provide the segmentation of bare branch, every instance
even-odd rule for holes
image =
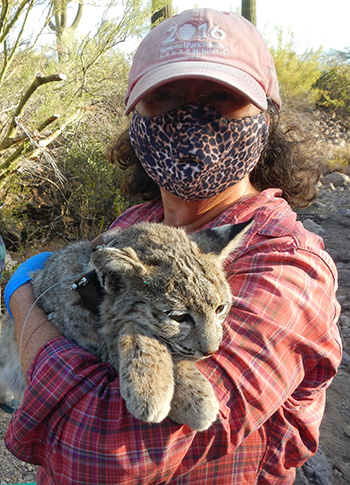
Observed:
[[[47,126],[57,120],[60,116],[59,114],[54,114],[42,123],[39,125],[37,130],[40,132],[44,130]]]
[[[0,36],[0,43],[4,41],[8,35],[14,25],[18,20],[19,17],[23,11],[26,6],[31,4],[32,0],[22,0],[21,4],[18,7],[16,11],[11,20],[10,19],[6,25],[7,26],[4,26],[2,34]]]
[[[17,35],[17,36],[16,40],[14,44],[11,48],[11,52],[8,56],[8,52],[4,57],[4,60],[2,68],[0,74],[0,83],[2,82],[5,76],[6,72],[10,65],[19,45],[20,40],[23,34],[28,18],[29,14],[31,10],[35,0],[30,0],[25,16],[23,20],[22,25]],[[5,54],[6,41],[4,43],[4,52]]]
[[[19,105],[17,104],[12,106],[11,106],[8,108],[7,108],[0,112],[0,116],[1,115],[7,112],[11,111],[17,107]]]
[[[24,109],[30,98],[39,86],[47,83],[54,82],[64,81],[67,77],[63,74],[56,74],[45,76],[39,72],[31,85],[23,95],[13,116],[10,125],[6,134],[3,140],[0,144],[0,149],[5,149],[12,145],[12,142],[9,140],[14,138],[16,133],[17,127],[17,119],[21,117],[23,113]]]
[[[2,188],[8,177],[11,171],[15,170],[18,166],[19,162],[24,158],[27,158],[28,160],[37,158],[46,148],[50,144],[62,133],[69,124],[79,119],[83,116],[83,112],[79,111],[66,119],[58,129],[48,136],[37,141],[35,139],[35,135],[33,138],[29,136],[27,138],[9,157],[0,164],[0,189]],[[40,125],[40,128],[44,126],[52,118],[58,115],[54,115]]]
[[[8,0],[3,0],[2,5],[1,13],[0,18],[0,32],[1,32],[5,24],[6,19],[8,15],[9,9],[9,5]]]

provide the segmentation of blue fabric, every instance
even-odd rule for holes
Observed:
[[[13,399],[11,402],[7,403],[0,403],[0,408],[4,411],[9,414],[13,414],[17,408],[18,406],[18,401],[17,399]]]
[[[13,318],[9,307],[9,302],[12,295],[19,287],[31,280],[31,273],[43,268],[45,263],[49,256],[53,254],[52,252],[43,252],[30,258],[19,266],[10,279],[7,284],[5,288],[4,295],[5,304],[8,311],[11,317]]]

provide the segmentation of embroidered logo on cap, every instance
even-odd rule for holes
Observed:
[[[226,36],[225,32],[220,28],[219,24],[215,24],[211,29],[208,23],[203,23],[198,26],[188,23],[183,24],[179,26],[174,21],[167,31],[168,36],[162,43],[160,51],[160,58],[176,55],[180,53],[195,54],[219,54],[225,56],[226,54],[226,47],[220,44],[217,40],[223,40]]]

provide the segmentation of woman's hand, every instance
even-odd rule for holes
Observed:
[[[91,241],[92,245],[95,247],[100,246],[104,246],[117,237],[118,234],[122,229],[118,227],[115,227],[101,234]]]
[[[53,254],[52,252],[43,252],[30,258],[19,266],[13,274],[7,284],[5,288],[4,297],[6,307],[12,318],[12,314],[10,308],[10,300],[12,295],[18,288],[26,283],[31,280],[31,274],[36,271],[43,268],[47,258]]]

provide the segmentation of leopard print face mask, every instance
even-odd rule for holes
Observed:
[[[144,169],[156,184],[184,200],[199,200],[213,197],[241,180],[244,176],[252,171],[259,159],[268,137],[268,127],[263,113],[256,116],[230,120],[223,118],[214,108],[197,104],[191,104],[156,117],[143,117],[135,111],[132,120],[129,131],[131,143]]]

